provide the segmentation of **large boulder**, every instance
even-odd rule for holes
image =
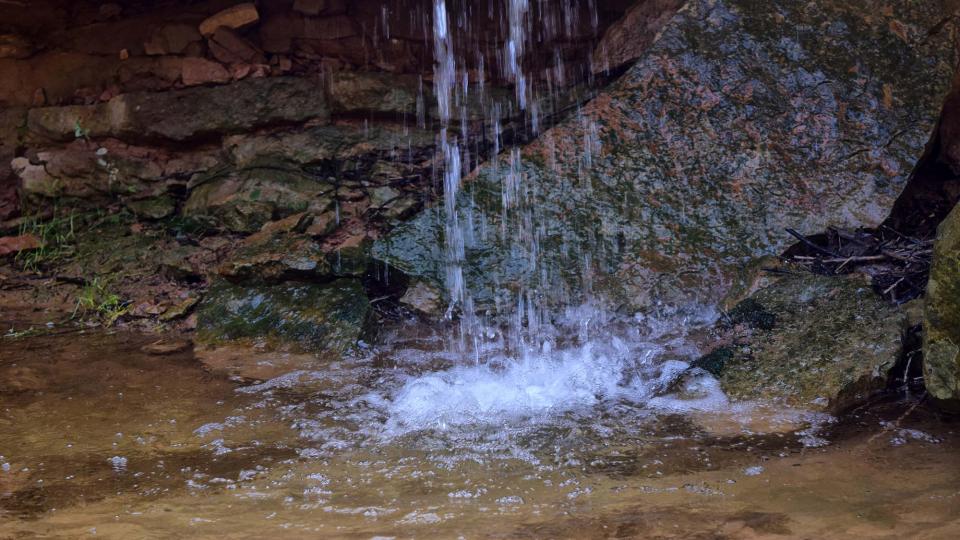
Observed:
[[[33,134],[56,140],[70,140],[83,137],[90,138],[115,137],[128,140],[144,139],[182,141],[247,131],[260,127],[303,122],[309,120],[325,120],[329,115],[324,92],[319,84],[306,78],[273,77],[260,79],[248,79],[224,86],[192,88],[160,93],[143,92],[119,95],[105,103],[97,105],[35,108],[28,113],[28,128]]]
[[[934,397],[956,408],[960,405],[960,204],[953,210],[939,227],[934,249],[934,257],[927,289],[923,329],[924,377],[927,390]]]
[[[888,304],[874,293],[861,275],[829,277],[806,274],[784,278],[740,303],[731,312],[723,324],[733,324],[741,333],[731,345],[717,349],[693,364],[713,373],[720,381],[724,391],[730,398],[747,400],[762,399],[773,400],[792,407],[835,413],[862,402],[874,392],[885,388],[889,373],[901,356],[903,337],[908,325],[905,311]]]
[[[457,202],[466,251],[463,270],[468,291],[482,309],[516,305],[516,291],[525,288],[546,303],[573,304],[592,293],[624,312],[647,309],[657,303],[716,303],[751,280],[751,260],[779,252],[795,240],[782,232],[788,227],[812,234],[828,226],[855,227],[878,225],[901,190],[936,124],[942,100],[949,87],[956,56],[952,41],[940,25],[944,15],[940,3],[923,0],[829,0],[818,2],[731,0],[692,0],[664,26],[657,40],[622,77],[570,118],[522,149],[521,160],[502,158],[481,168],[465,185]],[[440,209],[429,209],[375,246],[375,256],[421,281],[445,282],[443,246],[445,216]]]

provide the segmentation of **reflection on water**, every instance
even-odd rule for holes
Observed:
[[[776,536],[818,538],[956,538],[960,533],[960,446],[955,424],[921,405],[887,402],[837,420],[756,404],[729,404],[706,376],[674,380],[682,360],[662,361],[674,347],[668,343],[619,342],[531,354],[522,361],[459,366],[442,352],[437,336],[392,337],[403,344],[332,364],[320,371],[300,371],[258,384],[244,384],[208,375],[187,351],[155,356],[141,351],[156,338],[135,335],[69,334],[0,342],[0,537],[211,538],[479,538],[755,538]]]

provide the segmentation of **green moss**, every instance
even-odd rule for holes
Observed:
[[[720,347],[692,362],[691,367],[704,369],[718,378],[722,373],[725,366],[734,356],[734,350],[729,347]]]
[[[772,330],[776,325],[777,317],[756,300],[752,298],[748,298],[736,305],[728,314],[731,323],[736,324],[746,324],[752,328],[764,330]]]
[[[925,383],[928,391],[937,399],[960,402],[960,205],[957,205],[940,226],[935,244],[925,306],[923,342]]]
[[[264,345],[273,350],[327,354],[341,354],[355,346],[365,327],[370,310],[365,291],[358,280],[342,279],[326,284],[286,283],[277,285],[241,286],[221,282],[211,288],[198,309],[197,343],[209,345],[227,344],[233,342]]]
[[[146,199],[128,202],[127,207],[136,215],[143,218],[157,220],[170,216],[176,211],[176,203],[170,195],[164,194],[159,196]]]
[[[836,412],[868,398],[873,391],[885,388],[888,374],[901,356],[903,332],[906,326],[906,315],[877,296],[859,276],[826,277],[809,274],[785,277],[756,293],[738,314],[747,323],[762,324],[767,327],[755,326],[741,346],[711,360],[725,360],[718,377],[726,394],[735,399],[765,398],[784,402],[791,406]],[[775,315],[776,324],[769,325],[770,315]]]

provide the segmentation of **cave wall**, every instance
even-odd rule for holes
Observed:
[[[91,141],[110,139],[112,155],[135,154],[159,167],[179,153],[204,154],[208,160],[222,161],[223,137],[283,125],[355,121],[398,127],[418,123],[428,130],[431,80],[433,68],[432,3],[428,0],[265,0],[244,3],[235,0],[90,2],[8,0],[0,3],[0,222],[17,216],[24,204],[31,213],[63,196],[70,205],[91,197],[97,205],[121,197],[113,192],[111,173],[98,172],[112,184],[71,190],[67,184],[85,183],[97,165]],[[592,65],[592,52],[603,33],[634,2],[625,0],[591,2],[532,2],[531,20],[542,20],[522,61],[540,88],[550,89],[550,99],[602,77],[604,70]],[[458,28],[456,34],[460,65],[470,66],[473,83],[481,79],[491,92],[501,90],[507,110],[508,84],[504,77],[505,0],[447,2]],[[203,136],[180,138],[140,137],[143,125],[122,132],[98,132],[90,123],[92,109],[139,95],[138,101],[162,102],[161,94],[199,100],[207,109],[199,114],[210,123],[197,129]],[[218,100],[242,99],[245,90],[204,93],[203,88],[230,87],[253,80],[284,77],[310,80],[329,103],[321,114],[278,118],[265,113],[239,128],[216,120],[242,104],[220,110]],[[57,176],[39,191],[24,188],[24,167],[41,167]],[[168,111],[173,119],[192,115],[187,109]],[[36,118],[60,119],[57,130]],[[186,182],[178,181],[166,191],[184,191]],[[20,158],[20,179],[10,164],[15,158]],[[206,169],[178,170],[182,178]],[[154,194],[164,190],[153,185],[147,192]]]

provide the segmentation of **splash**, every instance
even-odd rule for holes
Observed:
[[[587,306],[567,311],[565,326],[576,320],[582,323],[577,335],[569,336],[567,340],[545,339],[539,346],[527,345],[511,352],[497,345],[491,346],[483,362],[455,365],[449,369],[404,377],[393,392],[368,396],[369,401],[384,411],[387,418],[385,433],[392,436],[423,430],[445,430],[477,425],[514,426],[529,424],[549,425],[553,420],[567,413],[590,415],[599,411],[610,411],[617,403],[627,403],[635,410],[678,412],[721,410],[730,405],[716,380],[703,370],[691,370],[689,362],[699,354],[696,348],[689,346],[678,320],[649,320],[628,329],[609,331],[610,318]],[[705,312],[700,317],[710,317],[713,313]]]

